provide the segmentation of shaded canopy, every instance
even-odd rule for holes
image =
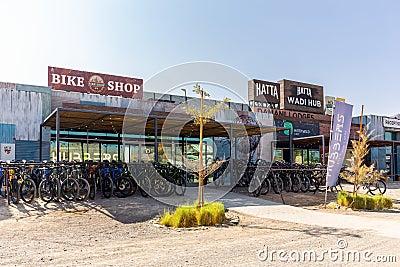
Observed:
[[[139,113],[143,112],[138,110],[136,115],[133,109],[126,113],[126,109],[121,108],[101,107],[95,110],[91,109],[64,107],[59,107],[52,112],[44,121],[41,126],[45,126],[57,129],[57,113],[59,113],[59,129],[68,131],[72,130],[77,131],[85,131],[105,133],[118,133],[154,135],[157,127],[157,135],[170,136],[195,137],[199,137],[199,126],[193,123],[192,119],[184,114],[173,114],[165,112],[153,112],[147,116]],[[278,131],[284,129],[270,126],[251,125],[238,123],[223,123],[215,121],[209,121],[204,128],[204,137],[229,137],[232,130],[232,137],[249,136],[263,134]],[[76,104],[75,107],[83,107],[88,105],[80,105]]]

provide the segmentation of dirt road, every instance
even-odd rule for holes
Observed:
[[[0,201],[0,266],[150,266],[190,266],[194,265],[205,266],[269,266],[271,257],[264,261],[259,260],[258,254],[266,245],[269,250],[283,250],[288,252],[292,250],[315,250],[318,256],[323,250],[338,249],[338,239],[344,239],[348,244],[348,249],[363,251],[369,249],[373,249],[373,255],[396,256],[396,260],[400,261],[399,249],[400,240],[371,235],[367,233],[309,226],[257,218],[240,215],[241,220],[239,226],[224,228],[223,227],[192,231],[178,231],[155,227],[149,220],[168,207],[152,199],[145,199],[137,195],[127,199],[101,199],[83,204],[53,203],[45,206],[40,202],[33,205],[22,205],[6,207],[4,201]],[[315,262],[312,258],[312,265],[343,264],[339,261],[334,262],[326,256],[323,262]],[[273,255],[273,266],[285,266],[287,265]],[[311,265],[308,261],[303,264],[300,258],[296,265]],[[366,263],[362,261],[356,265],[362,266]],[[265,254],[261,253],[261,259],[265,259]],[[387,263],[389,267],[395,265]]]

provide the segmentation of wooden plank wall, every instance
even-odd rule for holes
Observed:
[[[42,93],[5,89],[1,89],[0,98],[0,105],[2,108],[0,115],[0,123],[15,124],[16,127],[15,140],[27,140],[35,141],[39,140],[39,128],[44,115],[43,110],[43,104]]]

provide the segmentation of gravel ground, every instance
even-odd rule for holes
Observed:
[[[39,201],[32,205],[20,205],[7,207],[4,201],[0,199],[0,266],[150,266],[272,266],[287,266],[288,262],[281,262],[275,253],[272,263],[270,257],[264,262],[258,258],[259,251],[281,250],[286,252],[295,251],[292,255],[296,259],[296,251],[314,250],[321,260],[323,250],[338,249],[338,240],[346,240],[348,247],[339,251],[356,250],[362,254],[366,250],[372,250],[371,260],[380,260],[375,256],[396,256],[397,263],[386,263],[386,266],[400,266],[400,240],[378,236],[367,233],[331,228],[310,226],[252,217],[239,214],[240,222],[238,226],[211,228],[192,231],[181,231],[155,227],[150,220],[169,207],[154,200],[136,195],[126,199],[99,199],[90,202],[77,204],[69,203],[53,203],[46,205]],[[323,262],[297,262],[289,261],[291,265],[310,266],[343,265],[347,264],[346,257],[332,262],[326,253]],[[361,262],[350,261],[352,266],[365,266],[366,262],[361,257]],[[369,216],[380,216],[381,213],[369,213]],[[375,262],[370,263],[371,266],[382,265]],[[399,220],[399,214],[395,214],[395,219]],[[260,253],[261,259],[266,253]]]

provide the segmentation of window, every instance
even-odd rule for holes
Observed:
[[[385,134],[385,140],[395,141],[396,139],[396,132],[390,132],[386,131]]]

